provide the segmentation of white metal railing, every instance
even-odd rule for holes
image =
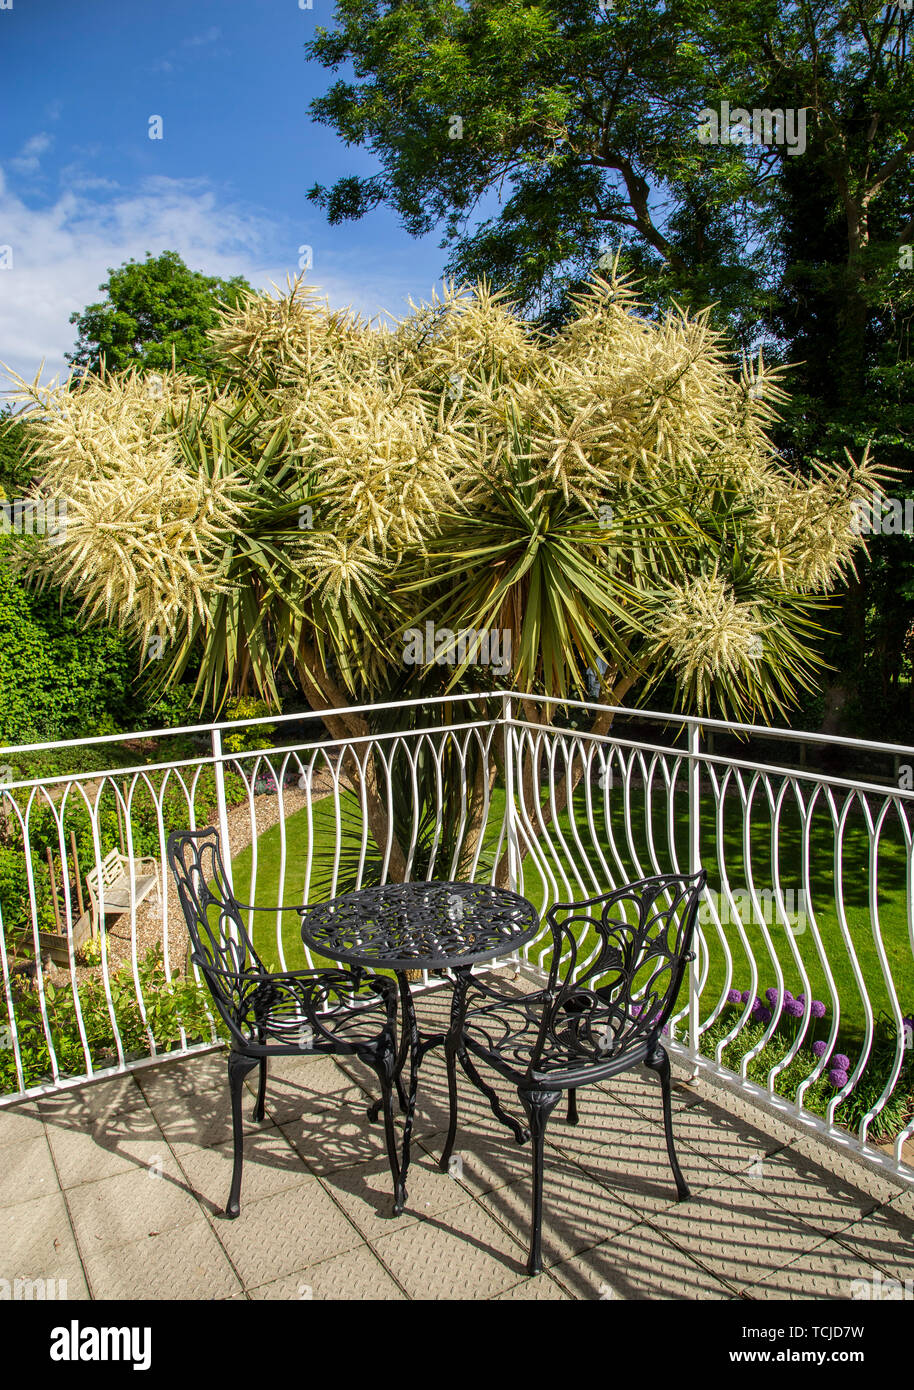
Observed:
[[[263,958],[290,969],[305,956],[291,907],[392,876],[468,878],[511,883],[544,913],[552,903],[589,897],[648,874],[707,868],[710,886],[700,915],[695,958],[672,1030],[673,1044],[693,1068],[727,1078],[910,1177],[901,1149],[914,1127],[902,1097],[911,1097],[914,996],[914,862],[911,810],[914,792],[889,780],[838,775],[797,763],[791,750],[829,750],[914,764],[914,749],[644,711],[538,699],[539,709],[553,707],[563,726],[524,718],[528,697],[513,692],[435,699],[134,734],[160,753],[144,763],[125,755],[126,735],[0,749],[0,769],[14,759],[18,772],[0,785],[3,910],[0,931],[0,1103],[218,1043],[204,995],[187,989],[186,936],[164,861],[167,835],[173,829],[216,824],[238,898],[277,911],[250,915],[250,931]],[[159,901],[135,901],[118,917],[107,910],[100,876],[97,924],[79,912],[79,884],[113,846],[131,860],[150,855],[158,861]],[[95,752],[106,766],[48,776],[26,776],[28,755],[65,751],[76,762]],[[327,739],[319,723],[332,714],[362,714],[397,727],[348,739]],[[525,952],[525,968],[540,976],[548,965],[550,938],[545,928]],[[276,730],[270,745],[231,752],[225,741],[266,726]],[[34,964],[53,937],[62,962],[56,984]],[[76,937],[94,925],[97,963],[86,965]],[[585,726],[601,713],[617,719],[607,734],[593,735]],[[200,744],[178,758],[167,754],[176,737]],[[708,739],[738,739],[739,747],[716,753]],[[894,1137],[889,1154],[873,1146],[889,1125]],[[765,756],[774,739],[788,751],[782,759]]]

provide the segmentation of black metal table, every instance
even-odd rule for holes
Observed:
[[[337,961],[372,970],[389,969],[397,974],[402,1009],[401,1036],[396,1071],[404,1112],[403,1154],[393,1211],[401,1213],[406,1197],[406,1182],[420,1062],[430,1049],[443,1044],[455,1052],[473,1084],[486,1096],[496,1117],[513,1131],[519,1143],[528,1138],[527,1131],[503,1109],[494,1090],[484,1082],[460,1045],[465,1011],[465,998],[472,967],[513,951],[530,941],[539,929],[539,916],[530,902],[515,893],[485,885],[433,880],[426,882],[387,885],[351,892],[319,906],[302,910],[302,939],[314,952]],[[419,1031],[407,971],[453,971],[454,981],[449,1031],[422,1036]],[[409,1089],[403,1102],[401,1076],[408,1057],[410,1065]],[[371,1119],[378,1118],[380,1101],[369,1108]],[[451,1096],[451,1114],[456,1114],[455,1098]]]

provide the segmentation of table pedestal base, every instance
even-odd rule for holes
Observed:
[[[399,1182],[395,1193],[394,1214],[401,1215],[407,1196],[406,1179],[410,1158],[411,1139],[417,1096],[419,1066],[426,1053],[437,1046],[445,1046],[449,1096],[449,1129],[439,1168],[444,1172],[448,1171],[456,1136],[457,1114],[456,1065],[458,1061],[472,1084],[485,1096],[496,1119],[512,1132],[517,1143],[522,1144],[530,1138],[530,1131],[504,1109],[495,1090],[482,1079],[461,1043],[466,1009],[466,995],[472,967],[455,969],[450,1026],[447,1032],[424,1037],[420,1033],[409,982],[405,971],[398,974],[402,1018],[400,1047],[396,1063],[396,1084],[404,1119],[402,1156]],[[369,1105],[367,1113],[371,1123],[379,1119],[382,1103],[380,1099]],[[404,1094],[402,1074],[408,1058],[409,1062],[409,1088]]]

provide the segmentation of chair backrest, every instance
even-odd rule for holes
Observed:
[[[232,976],[267,972],[243,924],[241,910],[229,887],[220,853],[218,833],[213,827],[200,830],[173,832],[167,841],[167,858],[174,876],[192,947],[192,960],[202,971],[219,1011],[234,1033],[238,1032],[235,1020],[245,1015],[250,989]]]
[[[656,875],[580,903],[556,903],[545,916],[553,936],[553,954],[548,988],[553,1000],[545,1012],[529,1066],[534,1072],[552,1042],[571,1057],[598,1062],[609,1060],[622,1049],[642,1043],[654,1045],[673,1011],[688,961],[701,894],[707,878],[704,869],[693,875]]]

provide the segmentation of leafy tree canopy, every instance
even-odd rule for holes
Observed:
[[[889,191],[912,192],[914,77],[908,52],[912,15],[878,0],[809,5],[805,0],[610,0],[471,0],[338,0],[334,29],[319,28],[307,53],[333,71],[350,64],[355,80],[338,79],[312,106],[313,116],[377,155],[380,171],[365,178],[347,175],[310,193],[335,223],[388,203],[414,234],[441,227],[454,275],[510,286],[529,310],[560,315],[569,290],[590,273],[605,242],[625,245],[629,266],[648,276],[654,296],[698,306],[717,300],[744,342],[764,323],[771,293],[786,265],[779,186],[793,175],[803,181],[810,165],[804,152],[783,141],[700,143],[700,115],[705,108],[792,109],[805,114],[807,147],[817,151],[818,169],[836,211],[839,258],[850,264],[851,285],[912,235],[910,199],[901,219],[870,220]],[[499,210],[473,229],[471,219],[491,196],[499,197]]]
[[[135,365],[149,371],[170,369],[172,362],[183,371],[204,375],[214,365],[206,334],[216,321],[219,302],[235,305],[250,287],[241,275],[225,280],[190,270],[175,251],[165,251],[155,258],[148,252],[145,262],[129,261],[117,270],[109,269],[109,279],[100,286],[107,298],[71,315],[70,322],[78,326],[78,339],[75,351],[65,356],[72,365],[97,374],[103,357],[107,371],[118,371]]]

